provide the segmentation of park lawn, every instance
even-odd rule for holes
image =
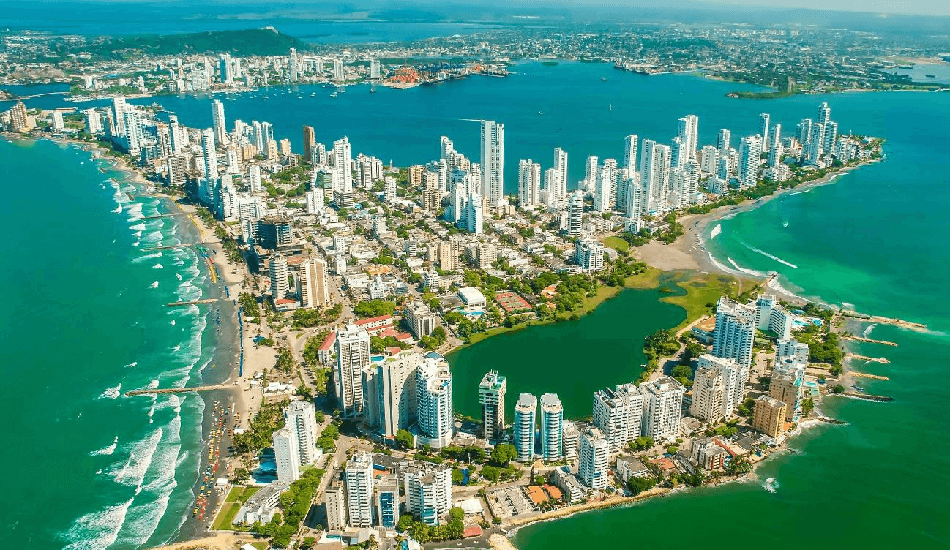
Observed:
[[[670,295],[663,297],[662,301],[682,307],[687,313],[686,318],[674,330],[678,330],[685,327],[695,320],[709,313],[711,309],[711,304],[715,305],[722,295],[735,296],[740,294],[754,283],[737,279],[731,276],[722,274],[714,274],[690,273],[684,272],[675,280],[675,284],[686,292],[682,295]]]
[[[629,243],[623,239],[619,237],[615,236],[611,236],[604,239],[604,245],[614,249],[621,253],[627,253],[630,247]]]
[[[231,530],[233,527],[233,522],[242,504],[238,502],[230,502],[224,504],[215,520],[213,527],[214,530]]]

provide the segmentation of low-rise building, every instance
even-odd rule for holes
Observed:
[[[485,297],[481,291],[474,287],[464,287],[459,289],[458,294],[459,298],[462,300],[464,309],[467,312],[479,312],[484,311],[487,302]]]
[[[786,403],[778,399],[766,396],[762,396],[755,401],[754,413],[752,427],[774,439],[778,438],[783,432],[784,425],[786,417]]]

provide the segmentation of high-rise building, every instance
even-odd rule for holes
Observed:
[[[716,174],[719,157],[719,150],[715,147],[711,145],[706,145],[702,147],[701,152],[700,169],[703,174]]]
[[[452,400],[452,376],[448,364],[445,360],[426,357],[416,370],[417,425],[419,429],[421,442],[437,449],[449,444],[453,436],[454,422]]]
[[[219,100],[215,99],[212,103],[213,127],[216,142],[220,144],[226,144],[228,141],[228,136],[226,128],[226,121],[223,103]]]
[[[640,177],[644,195],[642,199],[646,205],[645,212],[665,210],[669,176],[671,152],[670,147],[658,144],[652,140],[644,139],[642,143],[640,162]]]
[[[738,170],[738,177],[742,186],[755,186],[757,182],[762,148],[762,139],[758,135],[742,137],[739,153],[740,159]]]
[[[404,318],[409,326],[410,330],[415,338],[420,339],[431,334],[437,325],[436,315],[431,310],[427,304],[420,300],[416,300],[408,304],[404,311]]]
[[[724,296],[719,299],[717,306],[716,323],[714,333],[713,356],[735,359],[739,365],[749,368],[751,363],[753,342],[757,325],[757,313],[756,309],[735,302],[728,297]]]
[[[403,470],[404,482],[404,490],[408,511],[427,525],[438,525],[440,518],[449,513],[452,500],[452,469],[446,466],[423,463],[417,463]]]
[[[581,267],[584,272],[592,272],[601,271],[604,267],[604,247],[602,243],[595,239],[578,239],[575,244],[575,263]]]
[[[693,388],[693,397],[690,410],[691,415],[711,423],[734,416],[735,411],[742,401],[745,393],[745,387],[748,377],[748,368],[740,365],[732,358],[721,358],[708,354],[702,354],[698,361],[698,367]]]
[[[335,141],[333,151],[334,156],[333,177],[333,182],[334,190],[343,193],[348,194],[352,192],[352,172],[351,168],[352,158],[351,147],[347,136]]]
[[[595,392],[593,401],[592,416],[593,423],[602,433],[608,441],[612,452],[619,452],[626,448],[628,443],[641,435],[644,398],[638,389],[634,384],[622,384],[613,389],[609,388]]]
[[[378,391],[381,402],[379,406],[379,423],[381,434],[386,438],[394,438],[398,430],[407,429],[416,413],[416,399],[415,372],[422,359],[421,355],[414,353],[404,353],[383,362],[378,367]]]
[[[536,414],[537,408],[537,400],[534,395],[527,393],[520,394],[515,407],[515,419],[513,428],[514,434],[514,441],[517,452],[517,460],[523,462],[530,462],[534,459]]]
[[[299,59],[295,48],[290,48],[289,52],[288,65],[288,78],[290,82],[297,82],[299,78]]]
[[[347,461],[344,471],[346,486],[348,515],[349,519],[348,523],[349,527],[362,528],[371,527],[373,523],[373,467],[372,456],[368,453],[360,451]]]
[[[269,259],[269,269],[271,292],[272,300],[276,302],[278,300],[284,299],[287,295],[289,291],[289,281],[288,279],[289,273],[287,260],[282,254],[276,253]]]
[[[346,528],[347,524],[346,496],[345,487],[337,478],[326,488],[324,499],[327,519],[326,526],[328,530],[342,530]]]
[[[682,167],[688,157],[686,142],[680,136],[676,136],[671,141],[670,147],[671,149],[671,168],[677,168]]]
[[[369,75],[371,79],[381,79],[381,65],[379,60],[373,59],[370,63]]]
[[[638,136],[633,134],[625,137],[624,144],[624,148],[623,167],[627,169],[630,175],[638,171],[637,164],[637,156]]]
[[[769,141],[770,135],[769,131],[770,127],[770,117],[769,113],[760,113],[760,124],[761,132],[760,130],[761,149],[764,153],[769,150]]]
[[[401,509],[400,502],[400,491],[398,478],[393,475],[386,475],[376,479],[374,490],[374,501],[376,521],[377,525],[389,530],[395,529],[399,519]]]
[[[301,263],[301,274],[299,280],[299,294],[302,308],[313,308],[324,307],[330,304],[330,297],[328,285],[327,270],[326,262],[321,259],[315,258],[310,258]]]
[[[486,198],[490,206],[495,207],[504,204],[504,124],[486,120],[482,121],[481,136],[482,193]]]
[[[540,434],[542,459],[552,462],[559,460],[563,457],[563,407],[557,394],[547,393],[542,395],[540,400],[541,410],[541,425]]]
[[[540,164],[534,162],[530,159],[524,159],[519,161],[518,189],[519,205],[522,209],[529,210],[533,209],[541,203],[540,197],[541,189],[541,169]]]
[[[681,159],[681,164],[686,162],[687,159],[695,159],[697,148],[698,116],[694,115],[688,115],[678,120],[678,135],[684,143],[685,149],[685,158]]]
[[[667,376],[663,376],[653,381],[640,385],[640,391],[644,398],[644,415],[642,425],[642,434],[651,437],[656,441],[667,438],[676,438],[680,433],[680,425],[682,401],[685,389],[677,380]]]
[[[505,422],[504,410],[506,386],[506,377],[499,375],[497,371],[491,370],[481,380],[479,388],[479,397],[482,408],[483,432],[484,438],[491,441],[500,438],[504,432]]]
[[[582,229],[582,219],[584,207],[584,193],[579,189],[577,189],[570,195],[568,207],[567,232],[569,236],[577,236],[581,235]]]
[[[800,370],[796,369],[786,370],[778,369],[774,368],[770,382],[769,393],[770,397],[781,401],[786,404],[786,408],[785,413],[787,422],[794,420],[800,404],[801,391],[804,369]]]
[[[610,446],[600,430],[596,428],[590,428],[581,435],[580,441],[578,477],[583,484],[595,490],[602,490],[607,487]]]
[[[717,144],[717,148],[722,156],[730,150],[731,133],[729,129],[721,129],[718,133]]]
[[[342,410],[344,417],[353,418],[363,413],[364,399],[362,383],[362,371],[370,363],[370,338],[368,333],[355,325],[351,324],[338,332],[336,341],[337,353],[337,363],[334,377],[335,395]]]
[[[205,178],[209,181],[213,182],[218,179],[217,152],[216,154],[214,134],[212,129],[207,129],[202,132],[202,141],[203,157],[205,172]]]
[[[553,204],[567,197],[568,167],[568,156],[567,152],[560,148],[555,148],[553,168],[555,171],[555,178],[551,185],[546,180],[546,189],[549,195],[548,200],[549,204]]]
[[[574,458],[578,456],[580,435],[580,432],[577,425],[573,422],[569,421],[564,421],[562,431],[562,437],[563,453],[566,458]]]
[[[617,180],[617,162],[613,159],[606,159],[604,165],[597,172],[594,184],[594,210],[602,213],[612,211],[615,205],[616,200]]]
[[[318,437],[314,403],[308,401],[292,401],[284,411],[285,425],[297,439],[297,446],[301,465],[310,465],[318,458],[316,444]]]
[[[752,426],[756,430],[761,432],[775,439],[782,433],[786,417],[786,403],[780,400],[767,396],[761,396],[755,402],[754,412]]]
[[[290,427],[286,426],[275,431],[272,436],[273,447],[275,454],[275,460],[277,468],[277,478],[280,483],[291,483],[299,479],[301,463],[300,460],[300,450],[298,446],[299,439]]]
[[[314,154],[316,150],[316,141],[314,128],[311,126],[304,125],[302,130],[303,138],[303,156],[305,161],[316,164],[314,160]]]
[[[334,58],[332,62],[333,78],[337,83],[345,81],[345,72],[343,59],[339,58]]]
[[[587,157],[585,164],[584,191],[593,191],[594,187],[595,187],[598,175],[598,157],[592,155]]]
[[[831,110],[827,102],[822,102],[818,109],[818,115],[816,121],[816,123],[820,125],[824,125],[830,121]]]

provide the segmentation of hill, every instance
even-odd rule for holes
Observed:
[[[286,55],[291,47],[300,50],[308,50],[308,44],[294,37],[281,33],[272,27],[258,29],[214,31],[186,34],[166,35],[102,36],[79,49],[100,58],[126,58],[139,54],[162,55],[170,55],[196,53],[206,53],[210,54],[229,53],[236,56],[271,55]]]

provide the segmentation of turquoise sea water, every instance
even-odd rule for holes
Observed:
[[[0,166],[5,166],[4,199],[0,204],[0,253],[6,260],[0,274],[7,310],[0,324],[0,363],[5,382],[0,388],[8,446],[0,461],[5,493],[0,548],[133,548],[166,541],[177,533],[188,507],[198,468],[202,401],[194,395],[125,398],[121,392],[158,382],[162,387],[181,386],[195,376],[211,355],[211,337],[207,333],[205,313],[197,308],[173,309],[164,307],[165,302],[201,297],[205,277],[192,250],[147,252],[143,249],[160,244],[175,244],[189,238],[186,218],[144,219],[169,211],[157,198],[129,199],[136,190],[110,169],[103,174],[87,152],[46,141],[13,143],[0,140]]]
[[[675,134],[678,116],[698,114],[700,143],[711,143],[720,127],[732,128],[734,137],[758,132],[759,112],[768,112],[790,132],[801,118],[814,116],[819,101],[828,101],[841,130],[886,137],[886,162],[858,170],[831,185],[773,201],[756,210],[722,222],[722,233],[709,244],[718,261],[761,272],[779,270],[784,285],[832,303],[852,302],[858,310],[928,323],[936,332],[927,336],[880,326],[871,337],[896,340],[899,348],[860,346],[859,354],[888,357],[893,363],[861,368],[892,380],[861,382],[871,392],[895,396],[890,404],[829,400],[822,410],[850,424],[820,427],[794,440],[798,455],[773,458],[758,474],[779,480],[777,494],[766,493],[758,483],[736,484],[662,499],[630,508],[591,513],[524,528],[513,539],[521,549],[711,545],[724,548],[745,540],[808,548],[948,546],[948,172],[947,94],[890,93],[802,96],[773,101],[731,100],[724,95],[740,86],[681,75],[637,76],[602,65],[565,63],[553,68],[526,62],[507,79],[481,78],[404,91],[355,87],[333,99],[325,88],[276,89],[226,97],[228,127],[235,118],[272,121],[277,138],[289,137],[299,149],[301,124],[314,124],[323,143],[348,134],[355,149],[401,165],[424,162],[438,156],[438,135],[449,135],[465,154],[478,158],[478,125],[465,119],[492,118],[506,124],[507,190],[514,191],[517,159],[530,157],[548,166],[555,145],[568,149],[571,178],[580,179],[585,154],[619,158],[626,133],[665,141]],[[23,498],[2,511],[9,524],[0,534],[0,545],[56,548],[81,539],[91,548],[130,547],[171,537],[185,512],[187,487],[194,478],[198,399],[186,397],[179,412],[161,397],[149,424],[151,400],[98,398],[106,388],[183,380],[211,356],[194,339],[205,323],[199,311],[170,313],[160,305],[186,292],[197,294],[203,279],[190,254],[145,259],[137,240],[183,238],[174,219],[143,221],[136,211],[116,213],[115,191],[81,153],[43,142],[30,147],[0,143],[1,162],[11,173],[4,202],[5,253],[14,267],[0,274],[16,315],[5,316],[0,362],[10,382],[0,392],[14,415],[15,434],[25,444],[4,458],[8,471],[24,472],[4,485]],[[682,312],[640,305],[645,292],[619,297],[585,320],[492,339],[457,354],[456,408],[470,414],[478,408],[473,379],[493,367],[509,377],[509,396],[523,391],[564,393],[568,416],[583,416],[593,388],[636,377],[637,349],[645,334],[677,323]],[[595,345],[598,360],[573,367],[584,354],[540,352],[521,362],[503,352],[557,336],[556,352],[589,327],[603,326],[610,337]],[[210,98],[155,98],[189,126],[206,127],[211,123]],[[163,429],[152,461],[128,459],[146,456],[159,427]],[[146,198],[141,215],[163,208]],[[180,459],[174,491],[167,472]],[[119,436],[113,454],[88,455],[106,448]],[[180,442],[170,437],[180,416]],[[27,104],[40,106],[56,100],[44,97]]]

